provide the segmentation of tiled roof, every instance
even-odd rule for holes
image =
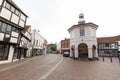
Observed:
[[[120,40],[120,36],[114,36],[112,37],[103,37],[97,38],[97,42],[100,43],[110,43],[115,42]]]

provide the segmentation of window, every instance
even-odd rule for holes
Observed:
[[[17,10],[15,10],[15,14],[18,15],[19,15],[19,11]]]
[[[5,7],[8,9],[10,9],[10,7],[11,7],[9,3],[6,3]]]
[[[13,7],[11,7],[11,11],[14,13],[15,12],[15,8]]]
[[[17,32],[18,34],[19,30],[17,28],[13,27],[12,26],[12,31]]]
[[[18,48],[15,48],[14,51],[13,59],[17,59],[18,57]]]
[[[3,23],[2,26],[1,30],[2,32],[6,32],[6,30],[7,24]]]
[[[1,27],[2,23],[0,21],[0,31],[1,29],[2,25]]]
[[[80,30],[80,36],[85,36],[85,31],[84,27],[81,27]]]
[[[36,46],[38,46],[38,40],[36,40]]]
[[[9,47],[8,45],[1,45],[0,43],[0,60],[7,60],[8,59],[8,55]]]
[[[109,43],[105,43],[105,47],[109,47]]]
[[[11,34],[11,27],[12,26],[8,25],[6,31],[7,34]]]

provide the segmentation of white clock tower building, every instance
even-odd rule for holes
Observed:
[[[76,59],[81,58],[87,58],[88,60],[92,60],[98,58],[97,48],[97,44],[96,31],[98,27],[99,26],[95,24],[90,22],[89,23],[85,23],[84,16],[84,14],[82,13],[80,13],[79,18],[78,24],[76,25],[74,25],[68,29],[68,30],[70,34],[70,57],[72,57]]]

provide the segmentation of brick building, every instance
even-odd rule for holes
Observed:
[[[61,40],[61,53],[65,52],[66,51],[70,52],[70,39],[66,39],[66,38],[63,40]]]

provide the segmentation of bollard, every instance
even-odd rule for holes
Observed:
[[[110,55],[110,60],[112,64],[112,57]]]
[[[103,57],[103,62],[104,60],[104,55]]]
[[[118,54],[119,64],[120,62],[120,54]]]
[[[112,64],[112,54],[109,54],[110,60]]]

